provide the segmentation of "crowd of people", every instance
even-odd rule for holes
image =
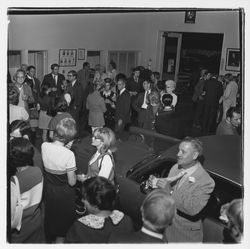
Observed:
[[[177,163],[170,171],[168,178],[150,178],[150,184],[158,187],[147,195],[141,206],[142,228],[137,232],[131,218],[119,210],[119,193],[116,180],[116,163],[114,154],[117,149],[116,141],[131,123],[141,128],[155,131],[155,119],[158,114],[174,112],[178,102],[178,96],[175,92],[176,82],[172,80],[160,81],[160,74],[140,66],[133,69],[130,79],[122,73],[117,72],[115,63],[110,61],[108,73],[103,66],[97,65],[93,74],[90,68],[89,62],[85,62],[82,69],[78,71],[70,70],[66,77],[59,73],[59,64],[51,64],[51,73],[44,76],[42,83],[35,77],[35,66],[27,66],[17,70],[13,82],[9,83],[9,103],[8,180],[10,187],[10,220],[8,238],[11,243],[152,243],[175,242],[202,242],[202,221],[200,216],[191,222],[189,216],[194,217],[205,207],[214,188],[215,183],[199,162],[199,158],[202,154],[202,145],[197,138],[186,138],[180,143]],[[218,123],[217,134],[238,134],[237,128],[240,126],[241,116],[238,100],[238,86],[233,76],[227,75],[220,82],[204,69],[194,91],[195,112],[194,125],[209,133]],[[224,207],[221,214],[234,221],[237,228],[237,238],[229,228],[230,237],[238,243],[243,233],[242,216],[237,205],[231,203]],[[87,122],[90,128],[92,151],[82,150],[81,131],[83,119]],[[35,143],[41,129],[42,147],[36,148]],[[192,189],[187,187],[186,182],[195,177]]]

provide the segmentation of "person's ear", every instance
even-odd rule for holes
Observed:
[[[194,153],[193,151],[193,159],[196,160],[198,158],[199,154],[196,150]]]

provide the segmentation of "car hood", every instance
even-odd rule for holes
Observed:
[[[203,144],[203,153],[205,161],[203,165],[205,169],[213,173],[236,183],[242,185],[243,181],[242,150],[242,141],[240,136],[228,135],[215,135],[213,136],[209,136],[199,137],[199,139]],[[176,159],[178,151],[179,144],[177,144],[165,151],[162,156],[167,158]]]

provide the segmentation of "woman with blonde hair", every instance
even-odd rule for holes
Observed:
[[[113,154],[116,150],[116,138],[114,132],[109,128],[105,127],[103,128],[98,128],[93,132],[92,141],[92,145],[96,147],[97,149],[96,153],[93,155],[89,162],[87,175],[82,175],[78,176],[79,181],[83,181],[87,178],[95,176],[101,176],[109,179],[113,184],[115,180],[115,166],[114,161]]]
[[[42,157],[44,165],[44,176],[45,180],[44,187],[45,213],[45,231],[47,242],[62,242],[65,236],[67,231],[72,224],[75,218],[75,191],[74,186],[76,183],[76,165],[74,153],[65,147],[67,143],[73,140],[76,134],[76,122],[71,118],[64,118],[57,124],[52,143],[44,142],[41,147]]]

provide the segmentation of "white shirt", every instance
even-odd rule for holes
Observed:
[[[141,230],[142,232],[150,236],[163,240],[163,235],[155,232],[151,231],[144,227],[142,227]]]
[[[44,142],[41,147],[42,161],[43,159],[44,166],[46,171],[53,174],[57,174],[59,175],[67,173],[69,171],[75,171],[76,169],[76,165],[74,153],[68,149],[61,145],[59,145],[55,143]]]
[[[120,92],[119,95],[121,95],[126,89],[127,88],[123,88]]]
[[[11,104],[9,104],[9,122],[11,125],[12,121],[17,120],[27,120],[29,119],[29,115],[27,111],[26,111],[24,107]]]
[[[72,84],[72,88],[76,82],[76,80],[75,80],[70,84]]]
[[[98,165],[100,169],[98,176],[100,176],[104,177],[108,179],[110,175],[111,171],[113,167],[113,163],[110,156],[108,155],[106,155],[102,158],[104,159],[100,158],[98,161]],[[99,151],[97,151],[94,155],[89,162],[89,165],[93,163],[93,162],[97,160],[97,158],[101,155]],[[109,150],[107,151],[111,154],[113,153]],[[101,161],[102,161],[102,165],[100,165]]]

